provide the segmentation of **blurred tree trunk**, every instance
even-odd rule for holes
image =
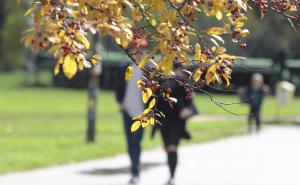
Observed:
[[[2,37],[2,33],[4,26],[6,16],[5,7],[5,1],[1,0],[0,1],[0,70],[4,69],[3,68],[3,57],[1,57],[3,53],[3,47],[2,42],[3,44],[2,39],[3,41]]]
[[[88,86],[88,118],[87,133],[86,138],[88,143],[94,142],[96,137],[96,127],[97,107],[97,101],[99,89],[99,77],[101,73],[101,63],[98,63],[98,64],[94,66],[92,70],[90,70],[90,80]],[[93,39],[93,53],[96,53],[97,48],[97,44],[99,40],[99,36],[100,35],[96,34]]]

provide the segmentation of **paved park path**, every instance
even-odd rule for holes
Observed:
[[[256,134],[238,137],[233,137],[218,141],[195,145],[185,146],[180,149],[180,162],[177,174],[176,184],[181,185],[300,185],[300,127],[268,127],[260,134]],[[0,185],[120,185],[125,184],[128,180],[128,161],[126,155],[119,155],[115,157],[62,166],[23,172],[5,174],[0,176]],[[141,185],[162,185],[167,179],[168,175],[167,168],[164,163],[165,159],[164,153],[160,150],[143,152],[143,169],[141,177]]]

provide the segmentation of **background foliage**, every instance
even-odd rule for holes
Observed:
[[[21,43],[20,44],[21,33],[24,28],[26,24],[26,20],[24,16],[24,8],[17,5],[16,1],[8,0],[1,0],[0,3],[0,60],[0,69],[5,70],[11,70],[19,68],[25,59],[25,50]]]
[[[253,57],[272,58],[280,47],[280,43],[284,40],[289,40],[292,58],[300,58],[300,39],[298,32],[294,32],[284,17],[277,14],[275,15],[271,11],[262,21],[258,12],[249,11],[248,22],[247,27],[252,31],[247,39],[248,49],[241,49],[234,45],[228,45],[228,49],[230,52],[249,57]],[[21,37],[21,32],[25,28],[27,21],[24,16],[25,8],[21,6],[18,6],[14,0],[1,0],[0,5],[0,70],[13,70],[19,68],[25,60],[26,53],[24,48],[19,41]],[[201,21],[206,25],[214,25],[216,20],[203,17]]]

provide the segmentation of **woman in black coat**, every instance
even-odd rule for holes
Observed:
[[[174,80],[164,83],[162,88],[170,93],[171,97],[177,98],[177,103],[174,103],[171,107],[167,100],[166,102],[161,96],[158,100],[157,108],[164,114],[165,114],[165,118],[159,118],[159,120],[163,125],[159,127],[161,133],[166,153],[167,153],[168,164],[170,172],[170,178],[167,184],[174,184],[174,180],[175,172],[177,164],[177,157],[178,159],[177,149],[179,145],[180,139],[184,138],[186,139],[190,139],[190,135],[186,130],[186,120],[192,115],[196,114],[196,110],[192,102],[191,98],[187,97],[187,94],[185,88],[175,81]]]

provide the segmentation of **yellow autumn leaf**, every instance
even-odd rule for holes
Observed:
[[[245,29],[240,32],[241,37],[247,37],[250,33],[248,29]]]
[[[175,10],[171,11],[170,10],[168,14],[165,18],[165,16],[160,17],[166,21],[168,21],[172,24],[175,23],[177,16],[178,12]],[[163,22],[162,20],[161,22]]]
[[[129,45],[134,37],[132,30],[127,28],[122,28],[115,26],[111,27],[114,28],[115,28],[119,30],[120,31],[116,31],[114,32],[119,32],[115,35],[114,35],[116,43],[119,45],[120,45],[124,48],[127,49]]]
[[[228,32],[227,31],[225,28],[217,27],[213,27],[211,28],[207,31],[208,34],[213,35],[221,35]]]
[[[78,63],[78,66],[79,70],[83,70],[84,69],[84,65],[83,62],[79,62],[81,63]]]
[[[150,124],[153,125],[155,124],[155,120],[154,117],[151,117],[149,121]]]
[[[229,59],[233,60],[238,59],[247,59],[244,57],[239,56],[229,55],[224,53],[224,54],[219,55],[220,58],[225,59]]]
[[[89,14],[88,13],[88,9],[87,6],[83,6],[85,7],[82,7],[81,12],[85,15]]]
[[[182,52],[177,53],[179,58],[186,64],[189,64],[190,62],[188,54],[186,52],[182,51]],[[171,59],[173,63],[174,58],[170,58],[170,61]]]
[[[116,37],[115,40],[118,45],[121,45],[121,38],[120,37]]]
[[[224,26],[224,29],[229,30],[231,27],[232,26],[228,24],[224,24],[223,28]]]
[[[216,53],[218,55],[220,55],[226,52],[226,48],[222,47],[218,47],[214,46],[212,47],[212,51]]]
[[[59,62],[57,63],[62,65],[64,62],[64,57],[60,57],[58,61]]]
[[[144,120],[146,121],[142,121],[142,128],[144,128],[148,126],[150,122],[148,121],[150,120]]]
[[[224,40],[221,36],[213,34],[211,36],[213,37],[219,41],[224,44],[226,42]]]
[[[63,71],[67,78],[70,79],[76,74],[77,70],[77,64],[75,60],[75,57],[72,55],[71,54],[67,55],[64,59],[63,66]]]
[[[146,83],[141,79],[137,81],[137,85],[139,89],[140,88]]]
[[[147,115],[151,110],[152,109],[148,108],[144,110],[142,114],[145,115]]]
[[[132,40],[121,38],[119,38],[119,37],[114,40],[120,45],[125,48],[127,48],[131,41]]]
[[[221,76],[225,79],[226,83],[226,87],[228,87],[230,84],[230,76],[229,76],[225,74]]]
[[[147,103],[149,99],[152,95],[152,90],[149,88],[145,88],[147,89],[142,90],[142,99],[144,103]]]
[[[91,59],[90,58],[91,63],[95,65],[98,64],[101,58],[99,55],[93,55]]]
[[[125,80],[128,81],[132,78],[133,72],[133,67],[132,66],[128,66],[125,73]]]
[[[135,132],[136,131],[140,128],[141,124],[141,121],[135,121],[131,126],[131,132]]]
[[[57,63],[54,68],[54,74],[56,77],[59,73],[60,69],[60,65],[61,64]]]
[[[198,68],[194,73],[192,77],[193,77],[194,81],[198,82],[200,79],[203,73],[201,69]]]
[[[138,115],[132,118],[132,120],[134,120],[138,119],[142,117],[142,115]]]
[[[235,25],[241,23],[239,22],[243,22],[247,21],[247,17],[243,16],[238,17],[237,19],[235,19],[234,23]]]
[[[235,26],[238,28],[239,28],[243,27],[245,23],[243,22],[235,22]]]
[[[148,54],[148,55],[143,56],[138,65],[139,68],[141,69],[142,68],[147,64],[151,57],[152,56]]]
[[[291,12],[296,12],[298,9],[296,5],[289,5],[291,6],[287,9]]]
[[[167,6],[165,2],[161,0],[151,0],[151,5],[152,3],[153,7],[161,12],[165,12],[166,10],[166,6]]]
[[[159,63],[159,65],[163,71],[163,72],[165,75],[169,74],[173,67],[173,62],[175,58],[175,53],[173,52],[169,52]]]
[[[222,81],[219,74],[215,73],[215,81],[216,81],[220,84],[222,84]],[[214,81],[213,80],[213,82],[214,82]]]
[[[221,11],[219,10],[218,12],[217,10],[216,17],[219,21],[221,20],[223,16]]]
[[[91,66],[91,63],[90,62],[86,60],[86,58],[83,54],[79,54],[78,56],[77,54],[76,61],[78,62],[78,66],[79,70],[83,70],[85,68],[83,67],[88,68],[92,67]]]
[[[76,39],[82,43],[86,49],[89,49],[90,48],[90,44],[88,40],[81,32],[77,32],[76,35]]]
[[[202,57],[201,47],[200,44],[196,43],[195,48],[195,55],[193,59],[193,60],[200,61]]]
[[[215,81],[216,80],[216,76],[215,73],[216,75],[217,66],[218,65],[214,64],[213,65],[209,67],[208,71],[206,73],[205,78],[208,84]]]
[[[149,106],[150,110],[151,109],[155,106],[156,102],[156,100],[157,99],[153,98],[150,103]]]
[[[135,21],[140,21],[143,17],[140,13],[139,9],[137,8],[133,8],[131,12],[132,19]]]
[[[171,0],[171,2],[175,4],[180,3],[181,3],[185,0]]]
[[[30,14],[34,11],[36,7],[34,3],[25,13],[24,16],[28,16]]]

